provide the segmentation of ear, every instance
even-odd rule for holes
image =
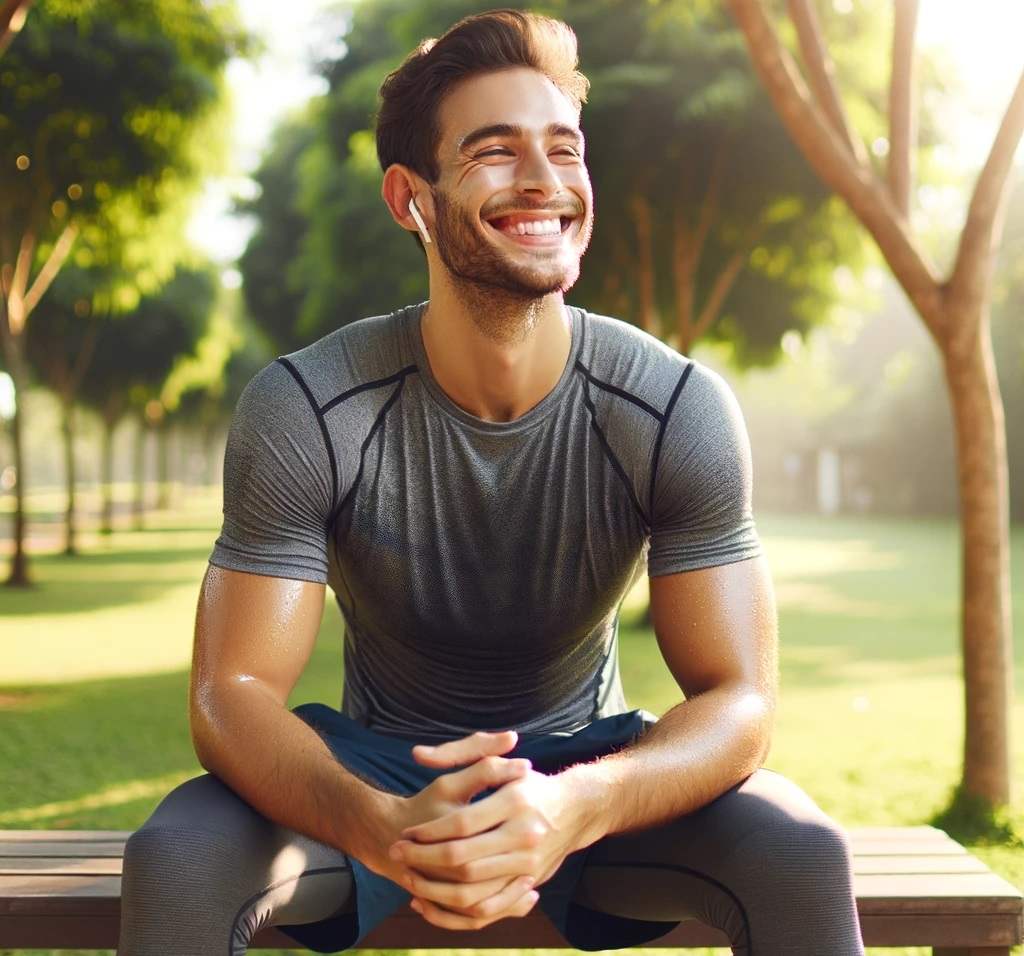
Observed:
[[[400,164],[393,164],[385,171],[381,189],[381,195],[395,221],[404,228],[411,231],[417,231],[419,227],[409,209],[410,202],[415,196],[426,197],[421,199],[417,206],[428,228],[433,218],[433,208],[429,190],[419,186],[412,172]]]

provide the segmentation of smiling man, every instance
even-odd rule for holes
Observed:
[[[200,593],[190,696],[192,737],[205,773],[172,790],[125,846],[120,956],[245,952],[257,928],[271,924],[320,953],[358,943],[385,917],[408,904],[436,926],[465,931],[542,908],[571,944],[584,949],[620,947],[656,938],[683,918],[722,929],[736,954],[851,956],[862,952],[845,834],[796,783],[764,767],[777,699],[777,627],[771,581],[751,511],[750,449],[738,404],[721,376],[623,321],[566,303],[595,223],[580,117],[589,84],[577,70],[576,36],[562,22],[512,9],[465,18],[439,39],[424,41],[384,83],[376,129],[384,201],[393,219],[422,245],[429,272],[429,300],[353,322],[260,370],[239,399],[225,454],[224,519]],[[617,663],[618,605],[646,569],[657,645],[683,699],[660,719],[626,706]],[[345,623],[342,707],[286,703],[313,650],[329,583]]]

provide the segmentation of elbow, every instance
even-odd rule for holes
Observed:
[[[774,695],[765,692],[763,688],[743,684],[738,697],[737,711],[747,723],[750,743],[756,764],[755,769],[763,765],[770,750],[776,711],[776,700]]]

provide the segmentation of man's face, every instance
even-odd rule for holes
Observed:
[[[531,299],[569,290],[579,278],[580,260],[590,242],[593,225],[593,193],[583,157],[584,146],[576,112],[569,100],[543,74],[528,68],[511,68],[465,79],[443,99],[440,109],[441,139],[438,152],[442,174],[434,187],[435,223],[432,232],[438,254],[453,277],[479,285],[496,287]],[[498,125],[521,129],[489,130]]]

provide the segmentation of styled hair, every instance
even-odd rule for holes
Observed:
[[[530,67],[544,74],[570,100],[579,114],[590,87],[588,78],[578,70],[577,38],[572,28],[562,21],[532,12],[506,8],[463,17],[439,38],[423,39],[398,68],[387,75],[379,90],[381,100],[376,117],[376,148],[382,171],[396,162],[407,166],[433,185],[441,175],[437,154],[440,137],[439,108],[444,96],[460,81],[475,75],[513,67]],[[422,247],[418,232],[411,234]]]

